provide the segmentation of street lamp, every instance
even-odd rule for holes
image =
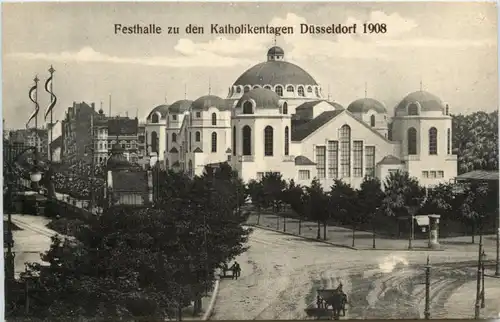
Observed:
[[[375,210],[375,212],[372,219],[372,248],[375,249],[376,249],[376,240],[375,223],[376,218],[378,215],[379,207],[376,207]]]
[[[482,281],[481,300],[481,308],[485,308],[485,265],[486,255],[484,251],[485,250],[483,250],[480,257],[481,263],[481,273]]]
[[[478,256],[477,273],[476,290],[475,311],[475,319],[479,319],[480,317],[481,300],[481,296],[482,264],[482,255],[483,251],[482,246],[483,248],[482,241],[482,233],[481,231],[480,238]]]
[[[424,310],[425,319],[430,319],[430,279],[431,269],[429,255],[427,258],[427,263],[425,267],[425,312]]]

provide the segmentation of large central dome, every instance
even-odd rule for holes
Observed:
[[[272,86],[280,84],[284,85],[288,84],[297,85],[318,85],[314,78],[303,69],[294,64],[284,61],[284,51],[281,47],[273,46],[267,53],[268,58],[266,62],[260,63],[252,67],[246,71],[235,81],[234,86],[243,85],[241,86],[250,85],[252,86],[257,85],[272,85]]]

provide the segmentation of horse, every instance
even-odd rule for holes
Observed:
[[[338,320],[342,312],[342,316],[345,316],[345,306],[347,302],[347,296],[341,289],[337,288],[332,290],[318,290],[318,294],[325,302],[325,308],[332,307],[333,313],[334,320]]]

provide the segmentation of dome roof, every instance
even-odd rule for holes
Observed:
[[[442,102],[440,98],[431,93],[424,91],[417,91],[407,95],[398,105],[396,108],[396,110],[406,109],[409,104],[414,103],[419,103],[422,111],[443,111],[444,107]]]
[[[362,98],[364,99],[360,99],[356,100],[350,104],[347,108],[348,111],[352,113],[365,113],[372,109],[376,111],[378,113],[386,113],[387,111],[383,104],[380,102],[374,99],[370,98]]]
[[[211,107],[216,107],[219,111],[228,110],[230,109],[230,105],[223,99],[217,96],[213,95],[207,95],[201,97],[197,99],[192,103],[191,108],[193,110],[206,110]]]
[[[161,117],[162,118],[166,117],[167,112],[169,107],[169,105],[159,105],[152,109],[148,116],[148,119],[153,113],[157,112],[160,113]]]
[[[277,46],[274,46],[269,49],[267,54],[270,55],[284,55],[284,51],[281,47]]]
[[[246,93],[241,97],[236,105],[236,109],[242,106],[244,102],[251,99],[255,101],[256,105],[256,108],[279,108],[280,104],[280,97],[273,91],[267,89],[261,88],[253,89]]]
[[[290,84],[297,85],[318,85],[311,75],[297,65],[284,61],[275,61],[271,60],[255,65],[246,71],[235,81],[234,85],[271,85],[275,85],[279,84],[284,85]]]
[[[176,114],[180,114],[186,112],[184,111],[188,111],[193,101],[189,100],[180,100],[175,102],[168,107],[168,111],[171,113]]]

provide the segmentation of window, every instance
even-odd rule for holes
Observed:
[[[310,180],[310,171],[308,170],[300,170],[298,171],[299,179],[300,180]]]
[[[217,152],[217,134],[216,132],[212,132],[211,139],[211,152]]]
[[[253,107],[251,102],[250,101],[246,101],[243,105],[243,114],[253,114]]]
[[[151,151],[154,152],[158,152],[158,137],[156,132],[154,130],[151,134]]]
[[[285,138],[284,147],[284,152],[287,157],[289,154],[289,130],[288,126],[285,127],[285,131],[284,140]]]
[[[443,178],[444,176],[444,171],[437,171],[437,177],[439,178]]]
[[[325,146],[317,146],[316,149],[316,153],[317,173],[318,179],[324,179],[326,175],[326,168],[325,170],[326,164],[326,151]]]
[[[265,84],[264,89],[272,90],[271,86],[270,85],[266,85]]]
[[[375,177],[375,147],[373,146],[366,146],[365,149],[365,159],[366,165],[365,172],[365,176],[371,177]]]
[[[154,123],[158,123],[159,121],[159,119],[158,114],[154,113],[153,114],[151,118],[151,122]]]
[[[437,130],[435,127],[431,127],[429,130],[429,154],[432,155],[437,155],[437,148],[438,150],[437,143]]]
[[[293,93],[294,91],[294,90],[293,86],[289,85],[288,87],[287,85],[287,92],[289,92]]]
[[[212,125],[217,125],[217,118],[216,113],[212,113],[211,117],[212,121]]]
[[[315,93],[316,97],[320,97],[319,90],[317,86],[315,89]]]
[[[244,93],[246,93],[250,91],[251,87],[249,86],[245,86],[244,89]]]
[[[241,93],[241,87],[237,87],[236,89],[236,93]]]
[[[258,85],[256,85],[252,88],[255,89],[260,88],[260,86]]]
[[[370,120],[370,125],[373,127],[375,127],[375,115],[371,115]]]
[[[201,134],[198,130],[196,133],[195,131],[195,140],[196,142],[200,142],[201,140]]]
[[[282,108],[282,113],[286,115],[287,113],[288,115],[288,106],[286,102],[284,102]]]
[[[237,127],[233,126],[232,133],[232,150],[233,156],[236,156],[236,144],[237,146],[236,142],[237,138],[236,128]]]
[[[451,129],[447,129],[447,154],[451,154],[451,149],[452,151],[451,146],[452,142],[451,137]]]
[[[270,126],[266,126],[266,127],[264,130],[264,155],[267,156],[273,156],[273,128]]]
[[[304,97],[305,95],[304,88],[303,86],[299,86],[298,89],[298,95]]]
[[[177,115],[172,115],[172,119],[173,121],[177,121]]]
[[[193,151],[192,150],[192,132],[189,132],[189,152]]]
[[[353,176],[356,177],[362,177],[363,175],[363,142],[361,141],[353,141]]]
[[[247,125],[243,127],[242,132],[242,154],[245,155],[251,155],[251,134],[252,130],[251,130],[250,126]]]
[[[172,142],[176,142],[177,136],[177,134],[176,133],[172,133]]]
[[[436,171],[430,171],[430,178],[436,178]]]
[[[275,89],[275,91],[280,97],[283,96],[283,87],[281,86],[276,86]]]
[[[415,103],[413,103],[408,106],[408,115],[418,115],[418,105]]]
[[[167,153],[169,149],[167,148],[169,148],[168,133],[166,133],[166,147]],[[136,148],[136,143],[137,142],[133,141],[133,148]]]
[[[201,116],[201,112],[196,112],[196,118],[200,118]]]
[[[351,136],[351,130],[348,125],[344,125],[340,130],[340,159],[341,173],[341,177],[350,177],[350,171],[351,155],[350,157],[351,149],[351,142],[350,144]]]
[[[408,155],[416,155],[417,153],[417,132],[415,128],[412,127],[408,129],[407,134]]]
[[[329,166],[328,175],[329,178],[337,179],[338,177],[338,141],[328,141],[328,162]]]
[[[311,86],[308,86],[307,88],[307,92],[310,93],[314,92],[313,91]]]

